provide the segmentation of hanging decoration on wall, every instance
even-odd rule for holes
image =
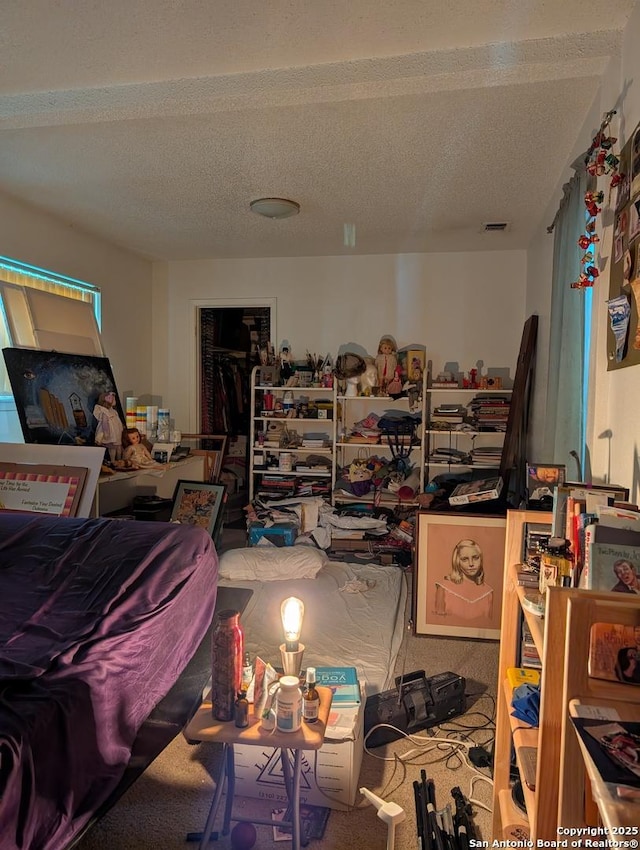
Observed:
[[[618,140],[610,134],[610,123],[617,110],[611,110],[606,113],[586,155],[585,161],[587,173],[596,178],[610,175],[608,204],[610,203],[611,191],[620,184],[624,176],[619,170],[620,160],[612,148]],[[585,253],[581,260],[582,270],[578,280],[571,283],[571,288],[582,289],[593,286],[599,274],[595,261],[595,244],[600,241],[597,232],[597,216],[601,212],[605,197],[604,190],[586,192],[584,200],[588,218],[584,232],[578,240],[578,245]]]

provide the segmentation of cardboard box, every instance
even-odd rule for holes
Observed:
[[[301,767],[300,799],[302,803],[324,806],[339,810],[347,810],[355,803],[359,787],[359,777],[363,753],[364,717],[364,698],[359,706],[347,707],[331,711],[330,721],[333,725],[327,727],[324,744],[320,750],[308,750],[302,752]],[[265,800],[280,805],[286,805],[287,798],[284,786],[279,749],[235,744],[234,748],[235,758],[235,794]]]

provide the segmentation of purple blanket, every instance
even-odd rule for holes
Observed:
[[[137,731],[158,702],[170,689],[197,648],[212,619],[216,596],[218,563],[213,542],[203,529],[193,526],[148,522],[71,519],[0,513],[0,850],[58,850],[67,844],[115,788],[126,767]]]

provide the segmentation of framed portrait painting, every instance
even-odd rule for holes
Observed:
[[[458,514],[443,514],[421,510],[417,515],[417,543],[414,597],[415,634],[435,635],[499,640],[502,598],[506,517]]]
[[[226,500],[226,485],[198,481],[178,480],[174,494],[172,510],[170,518],[171,522],[196,525],[205,529],[215,541],[221,528],[223,515],[223,507]]]

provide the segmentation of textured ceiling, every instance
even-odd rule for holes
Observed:
[[[611,55],[615,54],[635,0],[610,0],[605,7],[591,0],[391,0],[379,4],[366,0],[113,0],[101,4],[81,0],[2,0],[0,7],[0,190],[121,246],[155,259],[290,256],[525,248],[555,190]],[[248,211],[251,199],[273,195],[291,198],[301,203],[300,215],[281,221],[266,220]],[[507,233],[483,234],[483,222],[509,221]],[[356,248],[343,246],[343,223],[356,225]]]

